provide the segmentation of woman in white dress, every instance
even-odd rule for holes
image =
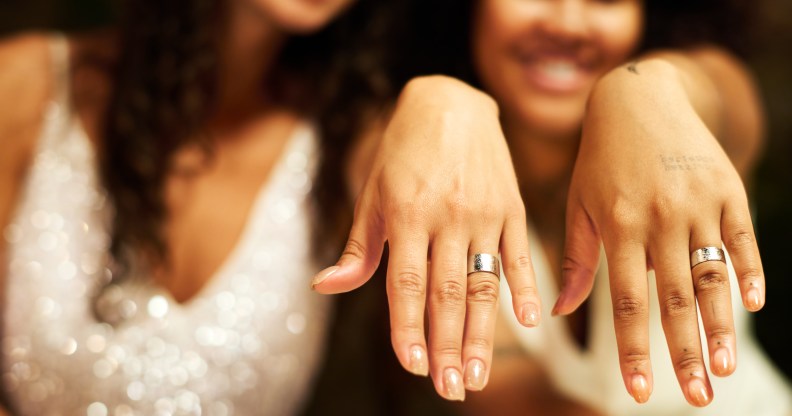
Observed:
[[[376,202],[372,219],[406,214],[395,195],[429,191],[439,203],[471,190],[466,185],[449,191],[448,178],[460,180],[490,164],[460,164],[470,154],[483,156],[481,161],[509,159],[507,146],[499,135],[486,136],[460,118],[454,142],[435,140],[404,130],[421,119],[433,121],[455,101],[476,102],[484,109],[494,106],[489,98],[456,82],[451,97],[447,79],[420,79],[409,83],[390,117],[388,104],[400,89],[383,75],[378,33],[387,28],[389,3],[375,1],[251,0],[129,1],[119,30],[76,36],[28,34],[2,41],[0,53],[0,201],[2,304],[2,406],[19,415],[294,414],[304,401],[320,358],[329,310],[327,300],[310,291],[309,279],[346,229],[350,198],[369,180],[367,200]],[[504,202],[520,202],[512,171],[490,171]],[[438,217],[425,231],[443,230],[443,212],[422,209],[420,214]],[[528,237],[521,231],[513,239],[521,245]],[[405,160],[394,148],[414,156]]]

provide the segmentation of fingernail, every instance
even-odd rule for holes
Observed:
[[[340,269],[340,266],[332,266],[325,269],[318,273],[313,279],[311,283],[312,288],[320,284],[327,279],[327,278]]]
[[[713,355],[712,367],[713,371],[716,375],[723,375],[727,374],[730,368],[731,355],[729,349],[726,347],[719,347]]]
[[[648,384],[647,380],[642,374],[637,374],[632,377],[631,382],[631,389],[632,395],[637,403],[644,403],[648,401],[650,393]]]
[[[426,376],[428,375],[428,362],[426,356],[426,351],[421,345],[415,345],[410,348],[409,357],[409,371],[415,375]]]
[[[564,298],[563,292],[562,294],[557,300],[551,312],[551,316],[556,316],[559,314],[559,310],[560,306],[561,305]]]
[[[447,400],[464,401],[465,391],[460,372],[454,368],[447,368],[443,374],[443,378],[445,397]]]
[[[478,359],[471,359],[466,366],[465,375],[465,388],[472,390],[481,390],[484,388],[485,378],[485,367],[483,362]]]
[[[540,312],[539,308],[536,304],[532,303],[527,303],[523,305],[522,314],[522,322],[524,326],[534,327],[538,325],[540,316]]]
[[[705,383],[703,379],[699,378],[692,378],[688,384],[688,394],[693,404],[700,407],[706,406],[710,400],[708,391]]]
[[[760,301],[759,290],[755,287],[750,289],[747,293],[747,301],[749,309],[754,311],[759,309],[761,305],[760,306]]]

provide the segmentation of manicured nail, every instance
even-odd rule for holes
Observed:
[[[750,310],[755,311],[759,309],[761,305],[760,306],[760,301],[759,290],[755,287],[750,289],[747,293],[747,300],[748,306]]]
[[[410,348],[409,357],[409,371],[415,375],[426,376],[428,375],[428,362],[425,349],[419,345],[415,345]]]
[[[631,382],[631,389],[632,395],[634,399],[637,403],[645,403],[649,400],[650,392],[647,380],[642,374],[637,374],[632,377]]]
[[[729,349],[726,347],[720,347],[715,351],[711,365],[714,374],[719,375],[723,375],[727,374],[730,368],[731,355]]]
[[[551,316],[555,316],[559,315],[559,311],[560,305],[561,305],[564,298],[564,297],[563,293],[557,300],[551,312]]]
[[[690,380],[688,384],[688,394],[693,404],[697,406],[702,407],[706,406],[710,401],[710,399],[706,384],[703,379],[696,377]]]
[[[478,359],[471,359],[466,366],[465,375],[465,387],[470,390],[481,390],[484,388],[485,378],[485,367],[483,362]]]
[[[443,379],[445,398],[449,400],[463,401],[465,396],[465,391],[460,372],[454,368],[446,368],[443,374]]]
[[[320,284],[330,276],[334,273],[340,269],[340,266],[332,266],[325,269],[318,273],[313,279],[311,283],[312,288]]]
[[[523,305],[522,312],[522,323],[527,326],[534,327],[538,325],[540,316],[540,312],[539,308],[536,304],[532,303],[527,303]]]

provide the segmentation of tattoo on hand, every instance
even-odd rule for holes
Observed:
[[[637,67],[637,65],[638,61],[632,61],[626,67],[628,71],[637,75],[638,74],[639,74]]]
[[[665,171],[687,171],[701,169],[710,169],[714,163],[714,159],[712,156],[694,155],[659,155],[660,159]]]

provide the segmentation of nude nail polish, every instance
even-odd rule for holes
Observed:
[[[470,390],[482,390],[484,387],[486,376],[484,362],[478,359],[471,359],[468,363],[465,370],[465,387]]]
[[[465,390],[460,372],[454,368],[446,368],[443,374],[443,379],[445,398],[449,400],[459,401],[463,401],[465,396]]]
[[[409,371],[416,375],[424,376],[428,375],[428,362],[425,349],[419,345],[415,345],[410,348],[409,355]]]
[[[761,305],[760,306],[760,301],[759,290],[755,287],[750,289],[747,293],[747,301],[749,309],[754,311],[759,309]]]
[[[311,283],[312,288],[326,280],[327,278],[340,269],[340,266],[332,266],[327,268],[323,270],[314,277]]]
[[[731,362],[731,355],[727,347],[720,347],[715,351],[711,365],[713,372],[717,375],[724,375],[728,372],[731,367],[730,360]]]
[[[523,324],[530,327],[534,327],[538,325],[540,316],[540,311],[537,305],[533,303],[527,303],[523,305],[521,318]]]
[[[640,374],[632,375],[631,384],[631,392],[634,399],[637,403],[644,403],[648,401],[650,394],[648,383],[646,377]]]
[[[708,390],[706,384],[704,380],[696,377],[691,379],[688,383],[688,394],[693,404],[700,407],[706,406],[710,401]]]

